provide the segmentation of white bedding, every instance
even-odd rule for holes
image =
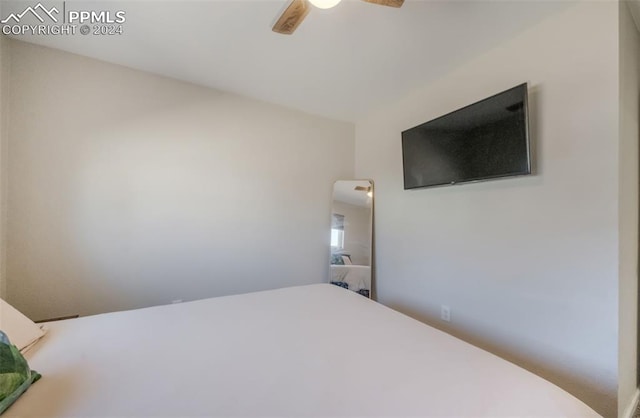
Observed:
[[[49,332],[27,356],[32,368],[42,373],[43,377],[5,413],[9,417],[57,416],[61,417],[98,416],[395,416],[487,416],[545,416],[584,417],[597,415],[580,401],[547,381],[497,357],[349,291],[330,285],[311,285],[82,318],[49,324]]]
[[[370,266],[356,265],[330,265],[331,277],[331,281],[340,282],[344,282],[348,284],[350,290],[357,291],[363,289],[371,290],[371,270]]]

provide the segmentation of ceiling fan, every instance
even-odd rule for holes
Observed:
[[[292,0],[273,27],[272,31],[282,34],[292,34],[302,22],[311,9],[311,4],[319,8],[325,9],[333,7],[338,4],[341,0]],[[404,0],[363,0],[374,4],[398,8],[403,5]]]
[[[365,187],[367,186],[358,186],[354,187],[354,189],[355,191],[366,192],[368,197],[372,197],[373,195],[372,188],[371,186]]]

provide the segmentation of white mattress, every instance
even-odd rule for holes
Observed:
[[[349,291],[330,285],[311,285],[89,317],[49,324],[49,333],[27,356],[32,367],[44,376],[6,412],[7,417],[174,416],[421,416],[485,416],[490,417],[505,416],[584,417],[597,415],[583,403],[547,381],[497,357]]]

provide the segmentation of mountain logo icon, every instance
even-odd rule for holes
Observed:
[[[59,15],[59,10],[54,7],[48,9],[41,4],[43,3],[38,3],[35,7],[28,6],[23,12],[16,14],[12,13],[6,18],[0,22],[1,24],[6,24],[12,21],[17,24],[26,15],[30,14],[36,17],[41,23],[45,22],[43,16],[47,17],[57,24],[58,20],[54,13]]]

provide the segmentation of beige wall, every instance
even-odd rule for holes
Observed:
[[[637,362],[638,314],[637,310],[638,288],[638,193],[639,126],[638,121],[640,113],[640,35],[633,20],[627,2],[620,2],[619,52],[620,66],[620,135],[619,164],[619,249],[620,253],[619,266],[619,391],[618,405],[619,413],[631,408],[637,385]]]
[[[577,2],[439,79],[356,123],[356,178],[373,178],[376,183],[376,284],[379,301],[496,353],[539,374],[569,391],[606,416],[617,415],[618,335],[618,90],[618,6],[616,2]],[[526,81],[530,83],[531,126],[537,173],[532,176],[457,186],[403,191],[401,144],[402,131]],[[451,308],[451,323],[439,321],[441,304]]]
[[[346,252],[350,254],[353,264],[362,265],[370,265],[371,243],[371,209],[354,205],[339,201],[333,200],[333,212],[344,216],[344,232],[345,236],[344,243],[344,248]]]
[[[8,57],[5,45],[5,36],[0,34],[0,298],[6,298],[6,205],[7,201],[6,197],[7,189],[7,149],[8,129],[7,112],[8,92],[7,88],[8,68]]]
[[[77,313],[83,315],[236,293],[326,281],[332,183],[337,179],[353,177],[354,125],[313,116],[277,106],[14,40],[9,43],[11,60],[9,149],[10,153],[8,211],[8,300],[27,315],[36,319]]]

